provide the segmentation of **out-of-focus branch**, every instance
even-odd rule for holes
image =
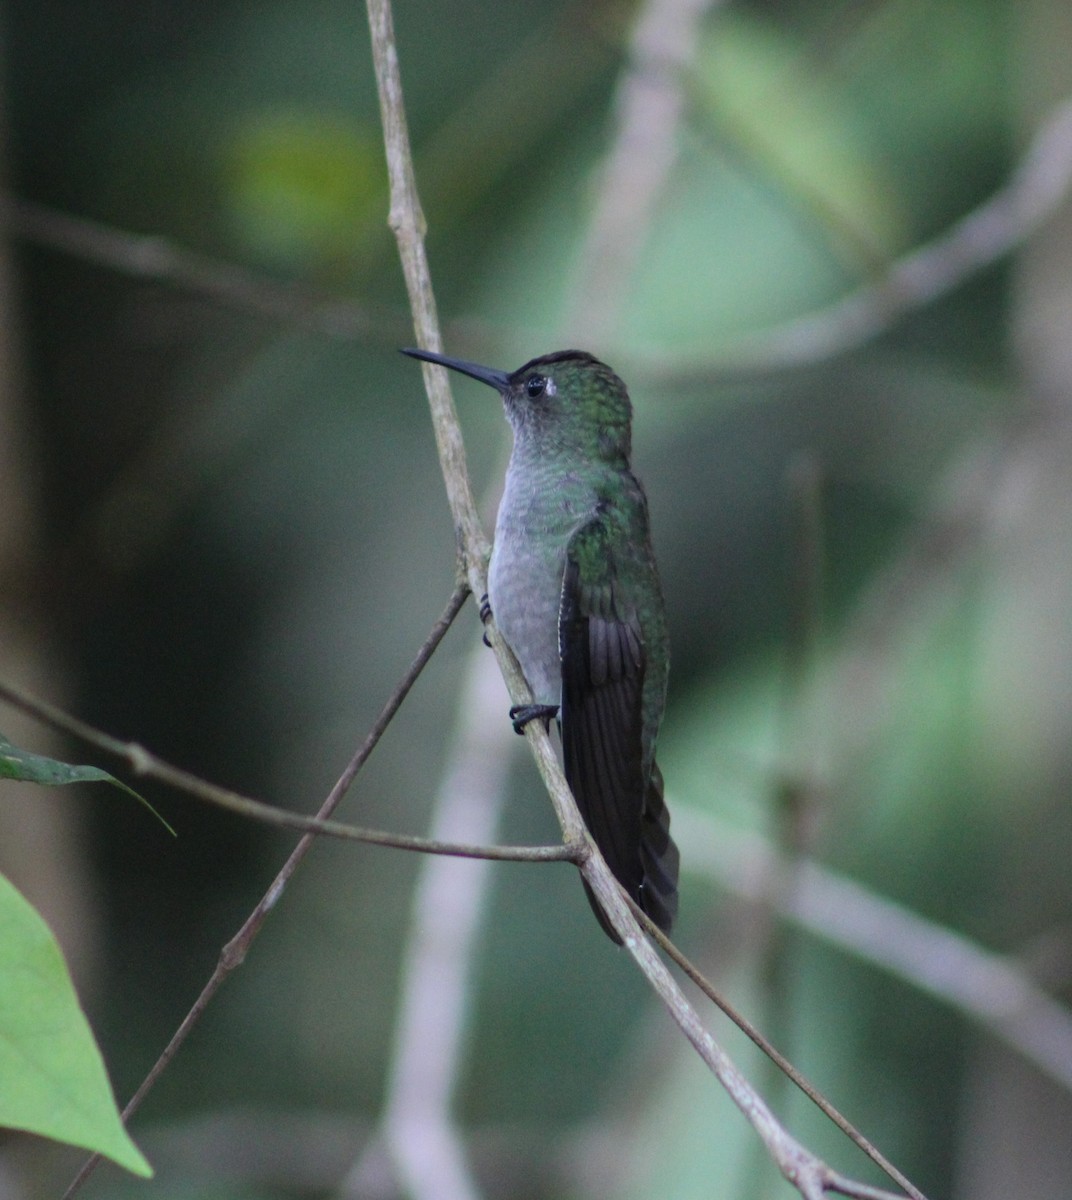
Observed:
[[[380,1137],[351,1172],[343,1191],[367,1196],[389,1173],[406,1181],[414,1197],[450,1200],[474,1195],[477,1187],[468,1174],[465,1150],[452,1118],[452,1100],[466,1025],[465,982],[474,966],[479,901],[484,893],[486,872],[467,869],[465,883],[451,884],[452,872],[431,859],[422,865],[407,953],[388,1092]],[[664,177],[673,159],[674,131],[682,105],[676,68],[692,54],[695,40],[688,16],[699,13],[711,0],[656,0],[642,9],[633,40],[634,70],[625,77],[620,100],[623,130],[617,154],[610,157],[581,279],[596,283],[593,273],[618,264],[627,271],[630,257],[622,241],[637,249],[662,180],[650,155],[642,154],[638,174],[633,154],[641,137],[661,162]],[[454,813],[462,802],[453,798],[456,775],[492,757],[503,767],[508,758],[508,726],[501,711],[483,713],[474,700],[478,680],[486,680],[491,664],[477,648],[456,734],[457,746],[437,801],[436,835],[462,836]],[[493,780],[485,780],[485,795],[470,794],[467,805],[483,805],[471,818],[488,824],[499,811],[505,779],[501,770]],[[584,331],[585,320],[610,321],[601,304],[610,293],[597,288],[596,305],[579,304],[582,330],[571,329],[570,339],[592,340]],[[469,890],[469,902],[447,922],[443,916],[458,906],[462,887]],[[481,120],[489,110],[487,104],[468,116]],[[565,59],[552,53],[546,61],[561,67]],[[433,999],[446,986],[447,1002]],[[484,87],[501,86],[501,79],[493,79]],[[563,88],[551,88],[557,103]]]
[[[665,378],[766,372],[812,365],[872,340],[903,317],[955,289],[975,273],[997,262],[1020,244],[1060,206],[1072,185],[1072,98],[1058,105],[1038,130],[1008,183],[942,234],[896,261],[884,274],[828,306],[759,333],[736,336],[731,348],[683,364],[681,353],[659,366],[649,358],[641,365]]]
[[[650,940],[642,935],[628,901],[596,852],[580,865],[585,878],[628,951],[691,1044],[756,1131],[771,1158],[789,1183],[807,1200],[818,1200],[829,1192],[872,1200],[889,1199],[893,1194],[842,1176],[789,1134],[702,1023],[658,955]],[[910,1196],[922,1200],[922,1193],[906,1182]]]
[[[613,143],[604,161],[594,213],[580,257],[580,277],[569,328],[575,344],[600,345],[607,339],[650,226],[653,212],[677,158],[679,128],[685,107],[684,79],[699,45],[699,26],[706,12],[723,0],[647,0],[635,22],[629,49],[631,64],[620,80],[615,100],[617,127]]]
[[[625,946],[692,1045],[752,1125],[786,1179],[808,1200],[820,1200],[828,1191],[871,1199],[892,1195],[842,1177],[789,1134],[705,1028],[636,921],[619,886],[586,831],[547,734],[538,721],[529,723],[524,732],[549,793],[566,842],[581,852],[581,872]],[[413,174],[389,0],[367,0],[391,191],[391,227],[395,231],[420,345],[438,350],[440,344],[431,282],[423,243],[425,228]],[[444,369],[425,364],[425,376],[441,462],[463,562],[472,590],[479,596],[485,590],[487,541],[480,527],[466,472],[464,449]],[[493,626],[489,626],[490,638],[515,703],[531,699],[516,662]]]
[[[1059,207],[1072,184],[1072,100],[1065,100],[1042,124],[1008,183],[938,237],[905,255],[880,276],[830,305],[762,332],[735,336],[732,346],[688,360],[687,352],[676,348],[672,360],[646,353],[634,368],[668,380],[780,371],[815,364],[873,340],[907,314],[933,302],[1016,248]],[[241,309],[342,338],[373,336],[388,342],[401,336],[404,324],[391,312],[317,294],[183,248],[161,237],[137,235],[8,196],[0,196],[0,223],[14,235],[136,277],[174,285]],[[633,95],[622,87],[621,164],[608,160],[592,235],[584,252],[590,265],[585,278],[630,268],[672,155],[643,187],[612,185],[618,172],[643,161],[628,138]],[[591,301],[577,304],[572,329],[595,344],[612,320],[619,288],[612,283],[584,288]],[[678,110],[672,86],[661,104],[663,128],[673,129]],[[694,26],[708,0],[687,0],[683,7]],[[637,70],[637,97],[645,73]]]
[[[264,274],[185,248],[166,238],[120,230],[88,218],[71,215],[12,195],[0,193],[0,223],[8,234],[139,279],[175,287],[238,310],[312,330],[332,338],[350,339],[372,337],[387,341],[397,338],[406,328],[402,315],[389,309],[340,299],[294,284],[282,283]]]
[[[414,899],[411,926],[403,963],[399,1004],[381,1126],[375,1139],[350,1172],[340,1192],[347,1197],[395,1196],[400,1182],[415,1200],[473,1200],[480,1192],[469,1171],[466,1150],[453,1122],[453,1103],[469,1023],[475,946],[492,876],[487,863],[431,859],[423,864]],[[436,837],[484,841],[493,838],[506,794],[513,735],[504,710],[502,680],[493,658],[480,647],[470,658],[467,680],[460,696],[453,748],[436,797],[433,833]],[[389,1171],[383,1171],[383,1159],[389,1160]]]
[[[474,888],[461,928],[452,930],[440,948],[434,940],[445,932],[431,908],[448,882],[446,875],[427,867],[416,899],[403,995],[404,1010],[397,1026],[391,1078],[379,1141],[354,1167],[344,1184],[344,1193],[373,1188],[386,1150],[390,1174],[403,1178],[415,1200],[473,1200],[479,1194],[452,1119],[451,1104],[466,1018],[467,977],[477,920],[482,879],[469,879],[459,886]],[[424,245],[426,228],[414,177],[389,0],[366,0],[381,112],[390,188],[389,223],[396,237],[419,346],[441,350],[437,311]],[[489,547],[471,491],[462,436],[445,368],[425,363],[423,375],[456,537],[460,571],[475,596],[485,595]],[[462,743],[440,792],[436,824],[476,818],[467,803],[486,801],[494,819],[495,799],[501,780],[490,796],[471,796],[466,804],[458,793],[459,776],[473,767],[471,741],[481,734],[472,720],[462,723]],[[519,667],[492,623],[486,632],[514,703],[531,700]],[[563,840],[576,854],[586,850],[586,836],[578,814],[577,823]],[[434,993],[444,980],[448,991],[446,1012],[441,1014]],[[542,734],[550,762],[557,771],[546,733]],[[435,1052],[427,1047],[437,1038],[443,1039]]]
[[[634,914],[661,948],[686,975],[757,1047],[777,1070],[780,1080],[793,1083],[878,1166],[905,1189],[909,1196],[916,1197],[920,1195],[910,1182],[771,1042],[759,1029],[731,1004],[683,953],[630,898],[629,902]],[[768,885],[770,892],[767,901],[773,910],[779,906],[780,890],[784,890],[782,880],[771,880]]]
[[[962,1013],[1029,1060],[1046,1075],[1072,1092],[1072,1013],[1042,990],[1015,960],[989,951],[967,938],[912,911],[811,860],[797,859],[788,865],[765,840],[676,803],[674,822],[692,849],[689,863],[731,891],[752,901],[772,904],[789,920],[813,934],[931,994]],[[793,886],[787,889],[780,884],[786,870],[792,872]]]
[[[414,902],[414,928],[420,935],[411,941],[403,975],[404,1005],[396,1033],[397,1042],[385,1111],[385,1136],[395,1161],[409,1164],[402,1176],[414,1196],[450,1200],[477,1195],[464,1162],[445,1172],[444,1154],[421,1150],[456,1147],[449,1121],[464,1048],[474,984],[471,953],[491,883],[490,864],[439,859],[427,861]],[[502,711],[502,680],[491,656],[477,649],[461,699],[465,712],[436,803],[435,837],[492,840],[506,794],[513,733]]]

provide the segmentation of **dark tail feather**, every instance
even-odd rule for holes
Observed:
[[[644,911],[661,930],[669,936],[678,908],[679,851],[670,834],[670,815],[664,800],[664,784],[658,765],[654,765],[646,797],[642,821],[640,855],[643,877],[639,902]]]
[[[663,781],[658,765],[654,765],[646,797],[642,820],[639,853],[642,878],[638,894],[629,884],[622,881],[627,891],[663,933],[669,936],[678,908],[679,851],[670,834],[670,815],[664,800]],[[617,944],[621,942],[587,883],[582,880],[590,904],[605,933]]]

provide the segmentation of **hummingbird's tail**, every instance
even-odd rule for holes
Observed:
[[[662,776],[657,764],[653,764],[652,774],[645,800],[641,831],[640,856],[643,876],[640,888],[639,902],[643,910],[662,931],[669,936],[678,908],[679,851],[670,834],[670,815],[664,799],[664,788]]]
[[[639,861],[638,868],[627,872],[616,869],[617,863],[608,857],[608,863],[627,892],[662,931],[669,937],[678,908],[679,851],[670,834],[670,815],[664,799],[664,787],[661,773],[657,765],[653,765],[641,819],[638,851]],[[597,899],[584,882],[588,900],[604,931],[615,943],[621,944],[621,939],[608,921]],[[608,850],[601,847],[606,858]]]

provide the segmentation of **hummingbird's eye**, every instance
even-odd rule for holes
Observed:
[[[525,385],[526,394],[531,399],[535,399],[544,394],[547,389],[548,380],[545,376],[538,374],[534,374],[527,379]]]

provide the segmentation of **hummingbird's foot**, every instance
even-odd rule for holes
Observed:
[[[557,705],[528,704],[512,706],[509,711],[509,716],[513,724],[514,731],[519,735],[523,734],[525,726],[531,721],[538,718],[543,719],[545,723],[545,730],[549,729],[550,720],[557,715],[559,709]]]
[[[492,612],[488,594],[484,593],[480,599],[478,612],[481,622],[485,624],[492,618]],[[481,636],[486,647],[491,648],[491,644],[486,632]]]

